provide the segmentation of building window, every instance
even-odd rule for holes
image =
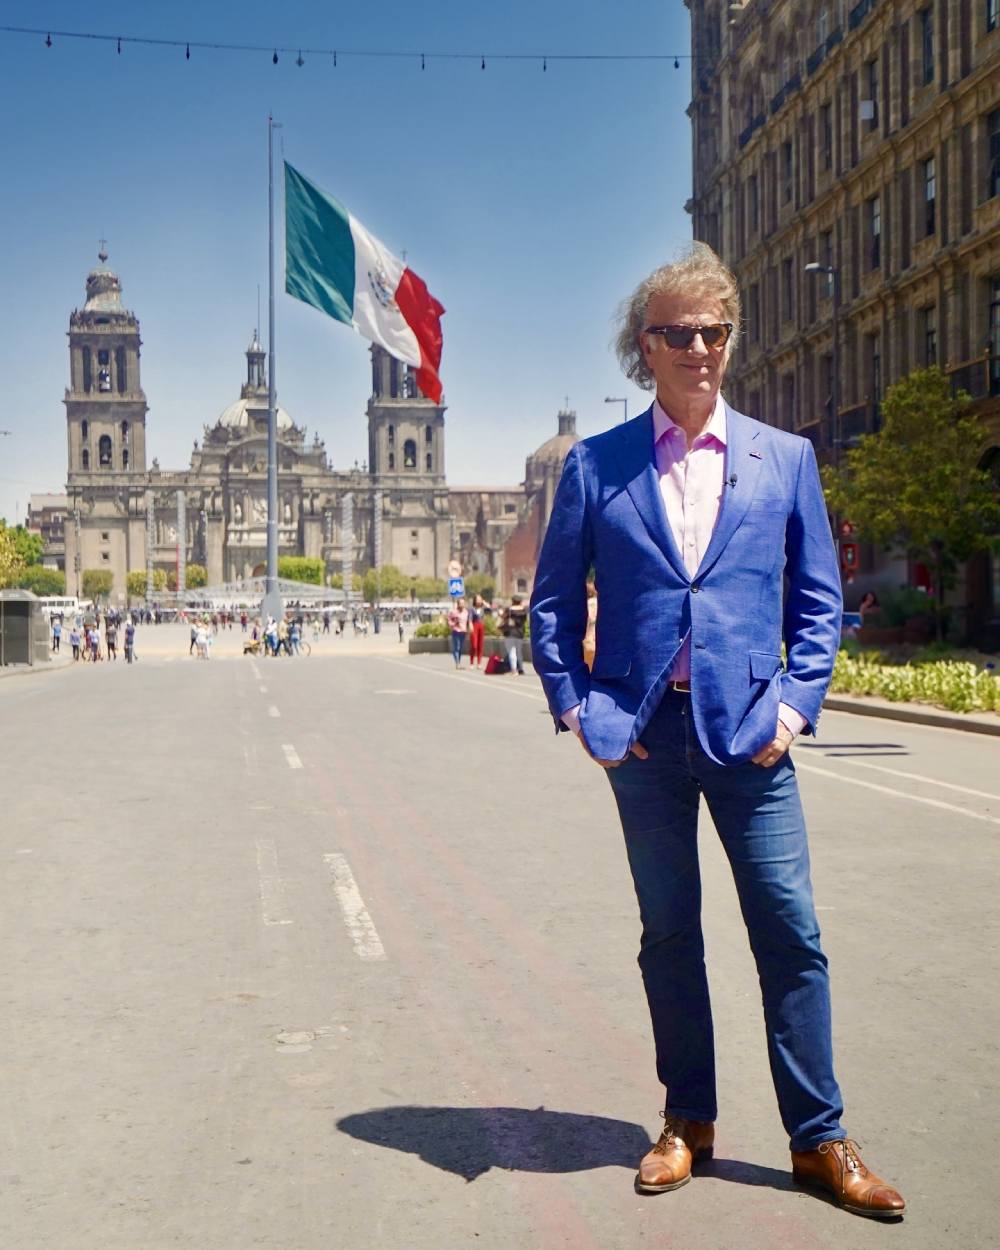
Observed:
[[[782,377],[782,428],[789,430],[795,429],[795,374],[791,372]]]
[[[504,503],[504,514],[507,515],[516,514],[516,505],[512,503]]]
[[[102,393],[109,393],[111,389],[110,360],[110,355],[109,351],[105,349],[98,350],[98,362],[99,366],[98,375],[98,391]]]
[[[410,538],[411,542],[418,541],[418,531],[414,529],[410,529]]]
[[[759,204],[758,181],[757,174],[752,174],[749,179],[747,186],[749,228],[752,235],[759,231]]]
[[[410,553],[411,559],[415,560],[419,558],[419,552],[417,548],[412,548],[411,546]]]
[[[528,589],[527,580],[523,578],[516,579],[517,591],[519,593],[526,593]]]
[[[81,433],[83,440],[87,440],[89,433],[89,423],[85,418],[81,423]]]
[[[394,425],[390,424],[388,427],[388,442],[390,447],[394,446],[395,442],[395,430]]]
[[[937,364],[937,324],[936,307],[932,305],[919,310],[919,322],[922,341],[922,363],[926,366]]]
[[[934,79],[934,17],[933,6],[923,9],[919,14],[922,62],[921,79],[923,85],[930,85]]]
[[[101,552],[101,561],[104,563],[110,563],[110,552]]]
[[[404,446],[404,460],[403,465],[404,469],[413,470],[416,468],[417,458],[417,452],[415,440],[410,439],[405,441]]]
[[[123,443],[127,443],[129,438],[129,421],[121,421],[121,434]]]
[[[783,319],[789,321],[794,320],[794,265],[793,258],[787,257],[782,260],[782,313]]]
[[[987,32],[995,30],[1000,22],[1000,0],[986,0],[986,28]]]
[[[119,394],[125,394],[127,389],[127,369],[125,348],[119,346],[116,350],[115,362],[116,364],[116,373],[117,389]]]
[[[817,41],[818,45],[824,45],[830,34],[829,7],[824,4],[819,10],[817,26]]]
[[[879,268],[881,263],[881,200],[879,196],[874,196],[868,203],[869,233],[870,238],[869,269]]]
[[[433,429],[431,425],[427,425],[425,428],[425,444],[430,445],[433,441]]]
[[[89,462],[90,458],[88,449],[84,449],[82,452],[82,468],[88,471],[90,466]]]
[[[760,308],[759,285],[755,283],[750,286],[749,299],[749,334],[752,342],[760,342]]]
[[[100,467],[111,467],[112,463],[112,441],[109,435],[102,435],[99,440],[99,461]]]
[[[1000,394],[1000,274],[991,279],[989,288],[990,298],[988,314],[989,343],[991,352],[990,357],[990,393],[994,395]]]
[[[122,452],[122,466],[123,470],[128,470],[129,466],[129,452],[126,447]]]
[[[395,470],[395,456],[393,452],[389,452],[388,457],[388,466],[389,470]]]
[[[831,169],[832,165],[833,134],[832,113],[832,106],[829,102],[820,107],[819,129],[820,135],[820,166],[822,170],[827,171]]]
[[[925,234],[930,235],[934,233],[936,228],[936,175],[935,160],[932,156],[922,163],[925,206]]]
[[[878,123],[878,87],[879,67],[877,58],[866,63],[867,99],[870,105],[871,114],[868,123],[868,130],[873,131],[877,129]]]
[[[110,531],[100,531],[100,542],[106,543],[110,541]]]
[[[782,170],[782,203],[788,204],[792,200],[793,178],[793,147],[791,141],[787,141],[782,144],[781,154]]]
[[[871,372],[871,397],[876,410],[880,404],[882,393],[882,366],[880,344],[880,337],[877,333],[869,337]]]
[[[988,199],[1000,195],[1000,108],[988,115],[987,122],[988,144]]]
[[[83,388],[84,392],[91,392],[93,380],[92,375],[92,365],[91,350],[89,346],[83,346],[82,353]]]
[[[428,472],[432,471],[432,453],[428,452],[426,455],[426,469]]]

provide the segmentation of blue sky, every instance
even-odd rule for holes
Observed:
[[[422,5],[395,0],[366,5],[236,2],[90,5],[7,1],[0,10],[0,24],[199,40],[378,50],[486,52],[487,69],[475,62],[368,59],[281,56],[276,67],[268,54],[174,50],[65,40],[0,33],[0,97],[7,122],[0,226],[3,248],[0,318],[4,371],[0,448],[0,515],[23,517],[29,492],[63,487],[66,465],[63,391],[69,377],[66,332],[102,235],[143,334],[142,381],[149,405],[147,449],[167,469],[187,466],[193,441],[239,393],[260,285],[266,323],[267,272],[266,117],[273,109],[287,159],[337,197],[393,251],[401,252],[443,303],[447,475],[450,485],[521,482],[525,456],[556,430],[556,414],[567,396],[585,436],[619,420],[622,407],[603,404],[605,395],[628,396],[632,415],[645,397],[621,377],[609,346],[614,308],[638,280],[690,238],[689,62],[558,62],[490,62],[489,53],[689,53],[689,20],[681,0],[472,4],[451,0]],[[298,424],[320,432],[335,468],[365,459],[370,368],[366,345],[357,335],[283,294],[279,249],[277,327],[279,401]]]

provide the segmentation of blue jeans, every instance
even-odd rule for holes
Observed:
[[[642,921],[639,962],[652,1020],[658,1077],[666,1088],[670,1113],[705,1123],[717,1117],[713,1029],[700,916],[701,890],[697,845],[698,806],[703,793],[732,870],[760,981],[770,1066],[782,1121],[795,1151],[846,1135],[840,1126],[842,1098],[833,1072],[829,980],[812,898],[806,833],[793,764],[787,754],[774,767],[716,765],[701,750],[691,716],[690,696],[668,691],[641,738],[650,755],[646,762],[633,755],[608,775],[618,806]]]
[[[452,657],[456,665],[459,665],[461,658],[466,635],[464,631],[451,630],[451,651]]]

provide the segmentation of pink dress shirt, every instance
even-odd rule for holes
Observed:
[[[707,426],[688,447],[685,432],[668,416],[657,399],[653,406],[654,454],[666,516],[687,572],[693,578],[705,555],[715,527],[725,487],[726,414],[725,405],[720,393]],[[691,680],[691,638],[689,633],[683,641],[670,675],[670,681],[687,682]],[[782,702],[779,706],[779,720],[795,737],[806,725],[805,717]],[[579,706],[564,712],[562,720],[574,733],[579,733]]]

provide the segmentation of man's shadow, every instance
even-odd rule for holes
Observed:
[[[652,1143],[644,1127],[610,1118],[537,1108],[487,1107],[393,1106],[349,1115],[337,1121],[337,1129],[358,1140],[412,1154],[437,1168],[472,1181],[494,1168],[523,1172],[564,1173],[616,1166],[633,1171]],[[739,1161],[717,1159],[697,1166],[699,1173],[742,1184],[791,1189],[789,1174]]]

